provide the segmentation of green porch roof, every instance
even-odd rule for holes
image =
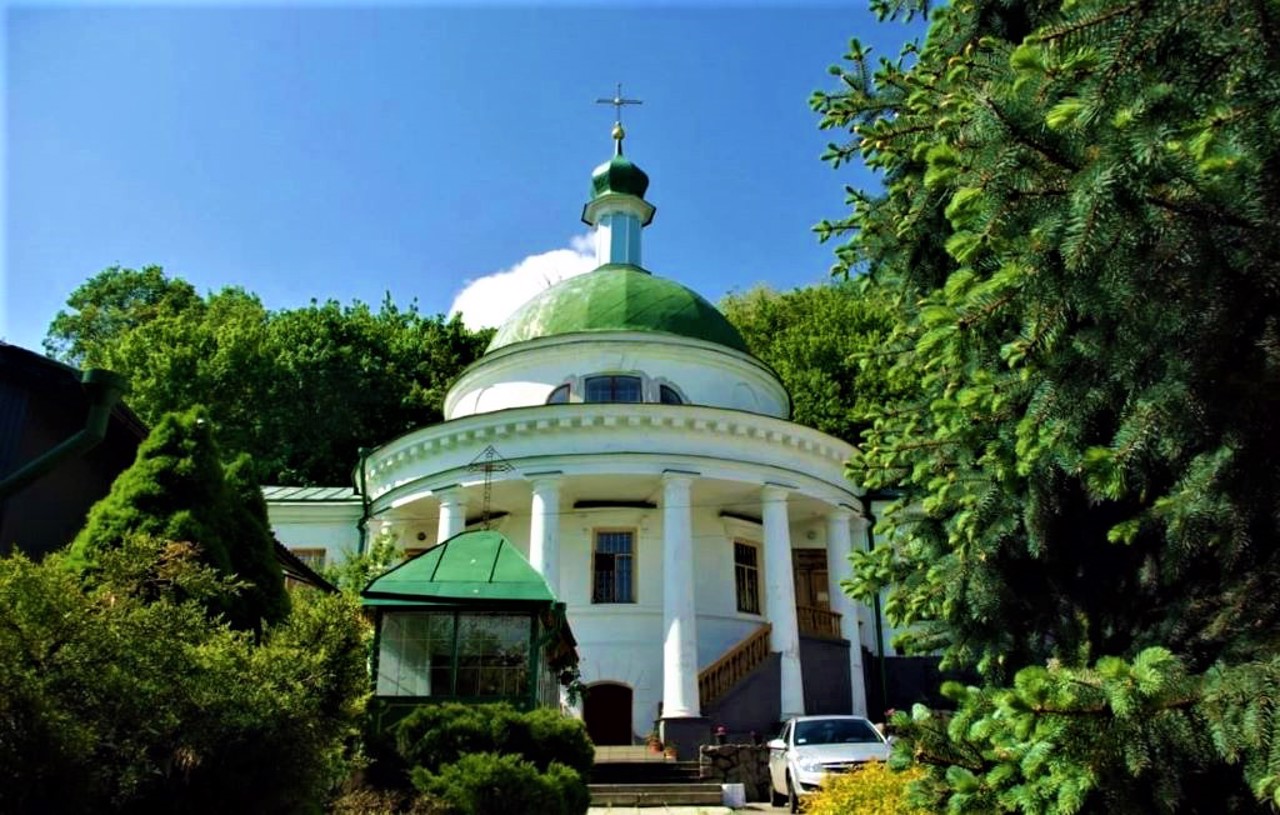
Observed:
[[[526,303],[499,329],[488,348],[490,352],[509,345],[539,338],[583,332],[628,331],[667,333],[706,341],[747,352],[746,344],[737,330],[713,305],[691,290],[673,281],[655,276],[635,265],[611,264],[558,283]]]
[[[483,604],[524,603],[555,603],[556,599],[545,580],[502,534],[489,530],[462,532],[374,579],[361,593],[365,605],[408,605],[451,603]]]

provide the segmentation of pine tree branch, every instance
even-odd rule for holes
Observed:
[[[981,94],[981,101],[996,117],[1004,126],[1011,136],[1019,143],[1030,148],[1055,165],[1074,173],[1080,171],[1080,166],[1058,151],[1040,141],[1033,138],[1028,134],[997,105],[989,94]]]
[[[1266,58],[1268,62],[1275,61],[1277,54],[1277,37],[1270,13],[1271,5],[1265,0],[1253,0],[1252,7],[1258,23],[1259,36],[1266,47]]]
[[[975,313],[969,314],[957,320],[957,327],[962,330],[967,330],[974,324],[987,319],[1013,300],[1016,293],[1011,291],[1001,296],[985,306],[979,308]]]
[[[1058,44],[1058,41],[1084,30],[1099,25],[1117,17],[1127,14],[1131,11],[1142,6],[1142,3],[1135,2],[1124,6],[1120,6],[1101,14],[1055,30],[1053,33],[1037,36],[1037,42]]]
[[[1181,215],[1188,216],[1207,221],[1215,221],[1235,227],[1252,231],[1262,225],[1253,223],[1223,210],[1219,207],[1200,204],[1189,201],[1177,201],[1151,194],[1147,194],[1142,199],[1159,208]]]

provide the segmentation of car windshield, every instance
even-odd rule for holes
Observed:
[[[795,722],[795,745],[878,743],[883,741],[869,722],[859,719],[824,719],[800,721]]]

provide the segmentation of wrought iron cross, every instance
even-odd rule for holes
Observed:
[[[489,523],[491,507],[492,479],[494,472],[506,472],[514,470],[513,466],[499,454],[493,446],[489,444],[483,452],[469,463],[467,467],[469,471],[484,473],[484,485],[482,509],[482,529],[489,530]]]
[[[630,105],[640,105],[644,103],[640,100],[625,98],[622,96],[621,83],[617,83],[615,95],[613,98],[600,98],[596,100],[596,104],[608,104],[615,107],[615,119],[620,125],[621,121],[621,110],[623,106]]]

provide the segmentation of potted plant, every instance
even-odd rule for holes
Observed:
[[[661,753],[663,749],[663,745],[656,730],[649,733],[646,740],[646,744],[649,750],[656,753]]]

